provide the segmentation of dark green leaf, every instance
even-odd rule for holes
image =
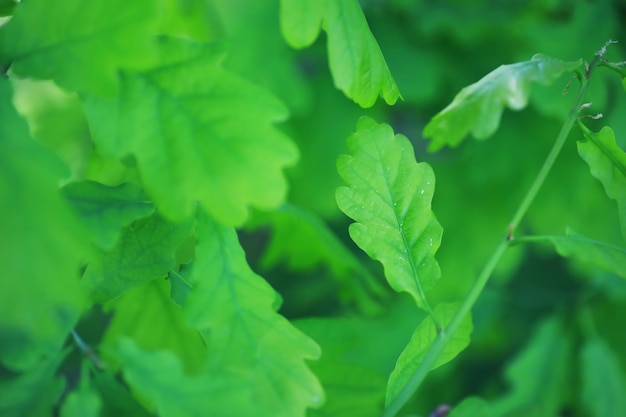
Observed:
[[[470,397],[465,399],[459,404],[453,407],[451,411],[446,417],[491,417],[492,415],[489,405],[486,401],[481,398],[475,397]]]
[[[93,301],[98,303],[107,301],[120,295],[127,290],[135,286],[146,283],[158,278],[165,278],[176,265],[175,252],[189,233],[191,226],[190,222],[174,224],[162,219],[157,213],[145,219],[138,220],[124,229],[119,240],[113,249],[109,251],[100,251],[86,269],[83,279]]]
[[[386,400],[387,407],[394,400],[418,368],[434,342],[440,336],[438,328],[431,316],[427,316],[416,328],[408,344],[397,360],[396,366],[389,378]],[[469,345],[471,332],[473,328],[471,317],[468,315],[447,343],[432,368],[435,369],[450,361]],[[435,308],[435,315],[444,329],[452,320],[460,305],[456,303],[440,304]]]
[[[54,356],[36,363],[32,368],[15,376],[6,377],[4,374],[0,378],[0,415],[4,417],[52,417],[54,404],[59,400],[65,386],[65,381],[61,378],[54,375],[67,352],[55,352]]]
[[[608,196],[617,202],[619,213],[619,217],[622,228],[622,235],[626,240],[626,153],[616,144],[614,132],[611,128],[607,127],[602,128],[600,132],[596,133],[592,132],[583,125],[579,123],[584,132],[585,140],[578,142],[578,151],[581,157],[586,161],[590,168],[591,174],[596,178],[601,181]]]
[[[111,187],[92,181],[83,181],[68,184],[60,190],[62,194],[76,210],[83,221],[93,234],[95,243],[103,249],[110,250],[118,238],[122,228],[128,226],[135,220],[149,215],[154,212],[154,206],[143,198],[141,188],[135,184],[127,183],[115,187]]]
[[[570,378],[568,367],[571,356],[570,341],[557,318],[550,318],[541,323],[533,337],[507,368],[506,375],[511,386],[508,394],[502,398],[491,403],[494,417],[557,417],[565,401],[569,387]]]
[[[210,367],[232,373],[251,376],[252,401],[256,407],[258,416],[291,417],[304,416],[306,409],[321,404],[323,394],[318,381],[306,365],[305,359],[316,359],[320,353],[319,347],[276,312],[278,298],[276,292],[260,277],[249,268],[234,229],[219,224],[200,211],[198,215],[196,260],[189,279],[192,289],[184,306],[187,316],[196,327],[203,330],[209,349]]]
[[[159,44],[160,62],[158,67],[147,72],[136,74],[123,74],[120,96],[110,100],[93,98],[86,100],[86,111],[94,133],[94,141],[105,151],[116,157],[132,154],[136,158],[146,191],[164,216],[178,221],[190,216],[198,202],[219,220],[229,224],[240,224],[246,219],[248,205],[263,208],[271,208],[281,203],[285,196],[287,185],[281,169],[297,160],[297,149],[273,124],[282,120],[288,115],[283,105],[265,91],[221,68],[223,54],[214,47],[189,41],[162,38]]]
[[[615,353],[604,341],[598,338],[594,338],[586,342],[580,355],[582,375],[582,398],[587,410],[591,412],[590,417],[603,417],[607,416],[620,417],[626,416],[626,398],[624,394],[626,390],[626,380],[619,360]]]
[[[319,217],[312,212],[291,204],[284,204],[280,210],[266,215],[262,220],[270,222],[272,229],[271,239],[261,259],[261,265],[267,269],[283,263],[291,270],[299,272],[310,270],[316,267],[325,266],[332,272],[333,276],[345,290],[341,291],[351,298],[348,302],[355,302],[364,311],[376,309],[376,304],[372,298],[383,298],[386,290],[364,266],[361,262]]]
[[[563,256],[582,260],[593,264],[608,271],[612,272],[621,277],[626,279],[626,249],[604,242],[602,242],[585,237],[568,229],[567,236],[536,236],[529,239],[531,241],[539,241],[543,240],[551,242],[556,248],[559,254]]]
[[[508,65],[502,65],[475,83],[461,90],[450,104],[443,110],[436,115],[432,119],[424,128],[423,137],[432,139],[428,149],[435,151],[446,145],[456,147],[469,132],[477,139],[484,139],[490,136],[497,130],[503,110],[507,107],[514,110],[520,110],[526,107],[531,89],[532,83],[549,84],[559,78],[564,72],[576,70],[582,64],[581,60],[569,62],[562,61],[539,54],[534,56],[531,60]]]
[[[111,371],[103,371],[99,372],[95,372],[93,377],[94,387],[98,389],[100,395],[102,400],[102,404],[101,417],[111,416],[120,417],[149,417],[148,412],[134,399],[126,386],[114,376]]]
[[[0,0],[0,16],[8,16],[12,14],[13,10],[17,4],[15,0]]]
[[[377,42],[371,32],[359,3],[355,0],[330,1],[310,0],[281,0],[281,27],[284,37],[292,47],[301,48],[310,45],[317,37],[322,27],[328,34],[328,51],[330,68],[336,87],[362,107],[372,107],[379,95],[389,104],[393,104],[401,97],[396,84],[388,68]]]
[[[91,365],[84,359],[82,368],[81,377],[78,387],[68,394],[60,410],[60,417],[99,417],[102,406],[102,401],[99,395],[91,388],[89,370]]]
[[[80,269],[89,251],[89,241],[86,234],[80,227],[69,206],[59,195],[58,184],[67,173],[64,166],[47,150],[29,137],[26,124],[17,114],[11,104],[12,91],[7,79],[0,77],[0,214],[0,228],[2,235],[0,242],[0,262],[3,266],[3,277],[0,281],[0,293],[2,297],[0,304],[0,361],[12,369],[26,369],[33,365],[40,354],[52,354],[62,345],[85,303],[85,297],[80,285],[79,276]]]
[[[121,68],[130,69],[147,68],[154,56],[154,37],[157,20],[157,2],[150,0],[139,0],[129,3],[122,0],[94,0],[87,4],[80,0],[66,0],[60,8],[56,3],[45,0],[31,0],[18,3],[10,21],[0,29],[0,61],[3,65],[11,64],[12,72],[18,76],[42,79],[53,79],[58,85],[73,91],[110,94],[116,90],[118,85],[117,71]]]
[[[411,294],[420,307],[428,309],[425,295],[434,285],[441,275],[434,255],[441,242],[442,229],[431,210],[431,201],[434,191],[435,179],[433,171],[427,163],[416,163],[412,145],[405,136],[395,134],[387,124],[378,124],[368,117],[358,121],[357,132],[348,137],[348,147],[351,155],[342,155],[337,162],[339,173],[350,187],[339,187],[336,194],[337,202],[341,210],[356,221],[349,229],[351,238],[373,259],[380,261],[385,269],[385,275],[391,286],[397,291],[405,291]]]

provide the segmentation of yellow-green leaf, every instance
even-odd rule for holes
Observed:
[[[330,68],[336,87],[362,107],[372,107],[380,95],[387,104],[393,105],[401,96],[377,42],[370,30],[367,21],[357,0],[282,0],[280,13],[283,36],[292,47],[301,48],[310,45],[317,37],[322,28],[326,31],[328,38],[328,52]]]
[[[304,417],[307,408],[319,405],[323,400],[323,392],[317,379],[304,361],[318,358],[320,354],[319,345],[298,330],[286,319],[275,311],[279,304],[279,297],[267,282],[253,272],[248,265],[234,229],[220,224],[199,210],[196,236],[197,240],[196,257],[189,279],[192,288],[184,305],[185,313],[192,324],[203,332],[209,349],[209,368],[228,374],[248,375],[252,396],[250,401],[256,406],[258,417]]]
[[[221,68],[223,54],[213,46],[182,39],[161,38],[159,45],[160,61],[158,67],[142,73],[125,73],[121,75],[120,95],[114,99],[86,98],[86,112],[94,134],[94,140],[103,151],[119,158],[130,154],[136,158],[145,189],[164,217],[178,221],[190,217],[197,202],[219,220],[231,225],[240,224],[246,219],[248,205],[266,209],[278,206],[285,197],[287,186],[282,170],[297,159],[297,150],[293,143],[273,125],[285,119],[288,113],[283,105],[266,91]]]
[[[61,8],[58,3],[45,0],[31,0],[18,3],[10,21],[0,28],[0,63],[11,66],[12,72],[17,76],[54,80],[58,85],[73,91],[111,95],[118,87],[118,69],[135,69],[146,68],[153,60],[155,50],[153,41],[158,15],[157,2],[150,0],[136,0],[129,2],[122,0],[92,0],[87,3],[81,0],[64,0]]]
[[[339,188],[336,193],[337,203],[342,211],[357,222],[349,227],[350,237],[373,259],[380,261],[384,265],[386,279],[395,290],[408,292],[421,308],[429,309],[425,293],[433,287],[440,276],[440,269],[434,255],[440,244],[443,230],[431,210],[431,202],[435,185],[434,173],[428,164],[416,162],[412,145],[404,135],[395,135],[390,125],[378,124],[370,118],[364,118],[359,121],[356,132],[348,138],[349,155],[342,155],[337,163],[339,173],[348,185]]]
[[[31,139],[25,122],[17,114],[11,103],[12,90],[7,79],[0,77],[0,214],[0,228],[2,235],[0,242],[0,261],[3,266],[3,277],[0,281],[0,362],[12,368],[23,369],[30,367],[41,354],[51,354],[60,348],[85,304],[85,295],[79,280],[79,273],[89,253],[89,237],[80,226],[69,205],[60,196],[58,184],[68,173],[62,163],[45,148]]]

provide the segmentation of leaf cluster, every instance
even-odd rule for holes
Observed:
[[[607,39],[622,39],[625,27],[619,2],[535,2],[502,6],[486,1],[458,2],[323,0],[225,1],[188,0],[82,1],[0,1],[0,114],[0,254],[5,276],[0,282],[0,416],[354,416],[434,416],[452,408],[447,416],[622,416],[626,343],[619,319],[625,312],[626,219],[625,94],[614,73],[622,74],[623,44],[608,46],[591,70],[581,57],[590,58]],[[561,125],[579,121],[557,160],[521,221],[510,222]],[[568,113],[579,83],[587,87],[584,106]],[[603,120],[585,117],[602,111]]]

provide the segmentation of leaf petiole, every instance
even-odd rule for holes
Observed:
[[[71,329],[71,334],[75,343],[79,349],[92,363],[97,369],[105,369],[106,367],[105,363],[101,361],[100,357],[97,354],[80,336],[75,329]]]

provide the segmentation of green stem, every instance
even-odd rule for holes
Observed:
[[[571,109],[565,122],[561,129],[553,146],[538,174],[512,218],[509,224],[509,239],[511,239],[513,234],[538,193],[553,165],[562,149],[565,142],[573,126],[577,119],[579,113],[579,109],[583,102],[584,95],[587,89],[588,84],[587,80],[583,80],[575,101],[574,105]]]
[[[508,234],[499,242],[491,256],[477,278],[470,291],[448,326],[442,330],[411,378],[397,396],[389,405],[383,413],[382,417],[394,417],[408,401],[421,384],[433,366],[451,337],[456,331],[478,299],[495,268],[506,250],[512,241],[514,232],[538,193],[562,148],[578,116],[588,85],[588,79],[592,70],[600,61],[601,56],[597,55],[584,74],[578,74],[581,86],[571,109],[564,124],[561,129],[552,148],[538,174],[510,221]]]
[[[93,364],[96,368],[101,369],[105,369],[106,365],[101,361],[99,357],[93,349],[86,343],[84,341],[76,331],[75,329],[71,329],[71,334],[73,338],[75,343],[79,349]]]

